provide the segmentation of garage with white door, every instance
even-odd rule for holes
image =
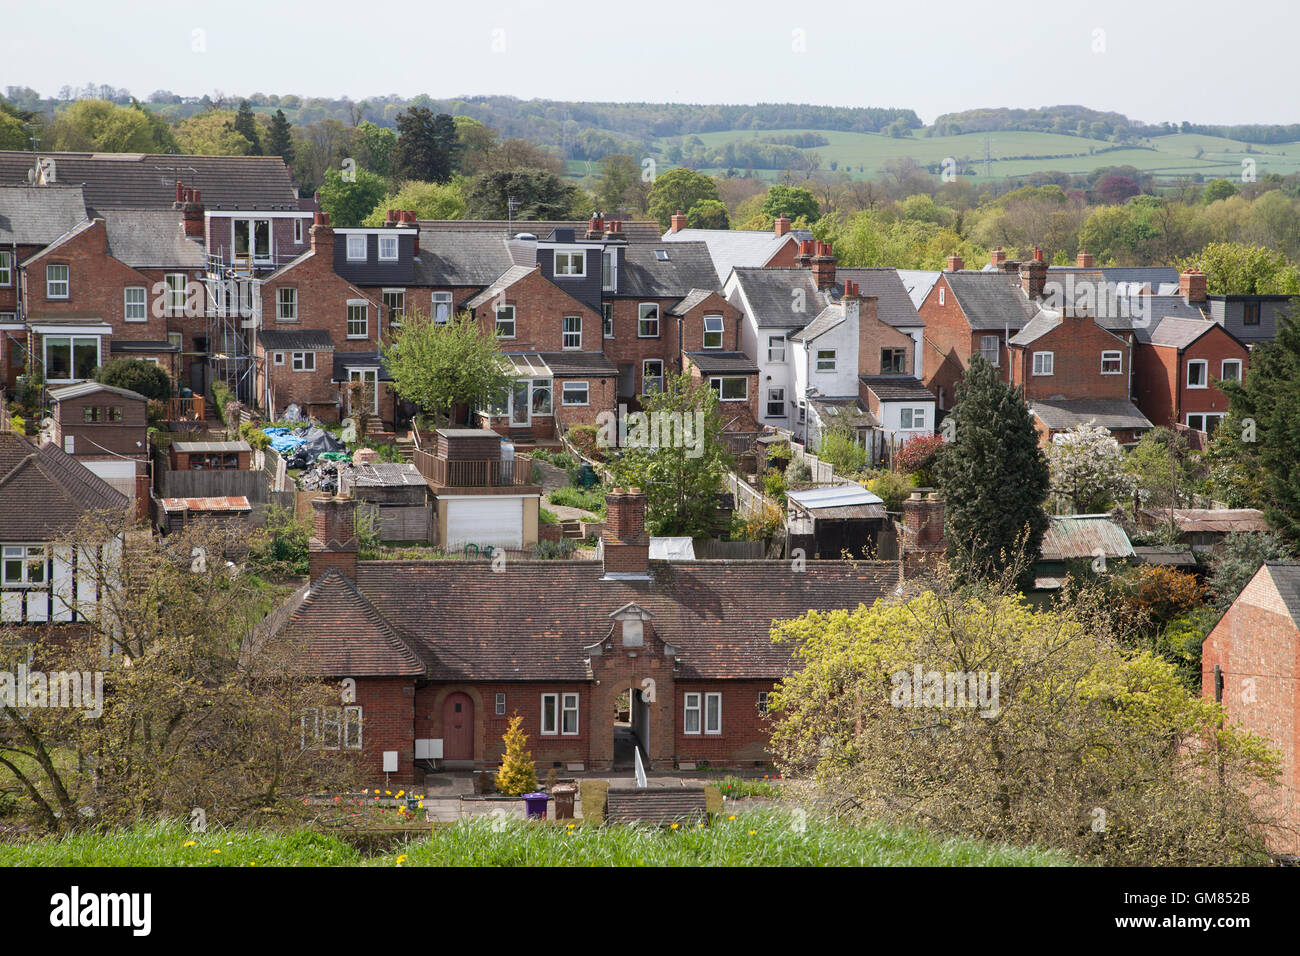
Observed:
[[[458,497],[445,498],[446,510],[445,548],[449,551],[458,550],[471,543],[481,548],[487,545],[497,548],[522,548],[524,535],[524,503],[522,497],[510,496]]]

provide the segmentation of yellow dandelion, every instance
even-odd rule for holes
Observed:
[[[399,790],[396,795],[399,798],[403,796],[405,792],[404,790]]]
[[[397,857],[396,862],[397,865],[402,865],[408,859],[407,854],[402,854]]]
[[[251,866],[256,866],[258,862],[254,861],[250,861],[248,865]]]
[[[191,840],[184,843],[184,847],[192,847],[196,845],[196,841]]]
[[[672,825],[671,823],[671,829],[675,830],[679,828],[677,823],[673,823]]]
[[[735,815],[731,815],[727,818],[731,821],[735,821],[736,817]]]
[[[373,791],[376,795],[380,794],[380,790],[377,789]]]
[[[214,848],[212,851],[213,854],[220,854],[222,851],[218,848]]]
[[[384,791],[385,795],[391,796],[393,792],[385,790],[387,791]]]
[[[751,835],[756,835],[756,830],[752,829],[748,831],[750,836]]]

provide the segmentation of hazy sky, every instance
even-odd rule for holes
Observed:
[[[582,3],[541,0],[434,2],[324,0],[311,4],[282,4],[270,0],[41,2],[8,5],[0,38],[0,86],[25,85],[51,96],[63,85],[111,84],[143,97],[160,88],[184,95],[271,93],[325,96],[510,94],[521,98],[708,103],[790,102],[914,108],[928,124],[940,113],[980,107],[1032,107],[1066,103],[1116,111],[1145,122],[1300,123],[1297,53],[1298,8],[1284,0],[1252,0],[1235,5],[1192,0],[1177,3],[1117,2],[834,2],[671,0]]]

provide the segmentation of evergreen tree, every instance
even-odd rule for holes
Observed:
[[[1019,562],[1021,583],[1029,583],[1032,562],[1037,559],[1049,520],[1042,507],[1050,487],[1049,465],[1040,447],[1031,415],[1019,389],[1001,382],[996,369],[980,356],[975,356],[962,381],[957,384],[956,405],[944,430],[952,439],[936,465],[936,476],[946,502],[946,526],[953,566],[963,579],[988,578]]]
[[[501,765],[495,779],[497,790],[506,795],[515,796],[536,791],[538,784],[535,767],[531,753],[526,750],[527,736],[522,729],[523,717],[516,713],[510,720],[509,728],[503,736],[505,747]]]
[[[460,146],[454,119],[448,114],[435,115],[428,107],[413,107],[396,117],[396,125],[399,136],[393,155],[393,172],[398,179],[443,183],[449,181],[456,169],[456,158]]]
[[[252,144],[248,155],[262,155],[262,151],[257,123],[248,101],[242,99],[233,124],[235,131],[244,136]]]
[[[294,151],[290,125],[282,110],[277,109],[271,121],[267,141],[266,154],[281,157],[287,165],[292,165],[294,157]]]

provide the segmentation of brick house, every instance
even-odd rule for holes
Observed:
[[[1295,833],[1300,824],[1300,771],[1296,759],[1298,737],[1300,733],[1300,698],[1297,694],[1300,660],[1300,563],[1265,562],[1210,632],[1202,644],[1202,696],[1222,703],[1229,721],[1266,739],[1281,754],[1282,817],[1292,830],[1277,835],[1272,844],[1275,852],[1294,857],[1300,855],[1300,840]]]
[[[1184,425],[1199,432],[1212,433],[1227,412],[1228,400],[1215,383],[1227,380],[1242,382],[1249,360],[1249,349],[1222,325],[1213,321],[1166,316],[1137,331],[1137,400],[1144,413],[1154,422],[1161,425]]]
[[[137,518],[147,518],[150,486],[147,399],[139,393],[91,381],[49,389],[49,396],[53,409],[51,442],[135,503]]]
[[[393,783],[415,783],[433,766],[488,768],[497,765],[509,716],[520,713],[538,768],[608,769],[615,764],[615,703],[626,694],[635,741],[652,769],[699,761],[741,768],[768,762],[766,696],[790,666],[789,649],[770,642],[771,623],[816,609],[851,608],[891,592],[899,581],[899,562],[814,561],[797,573],[785,561],[651,561],[644,523],[645,497],[634,490],[610,493],[600,561],[510,561],[498,572],[484,561],[359,562],[352,520],[352,500],[316,499],[310,583],[258,626],[253,640],[283,642],[301,672],[324,678],[356,680],[356,697],[328,716],[328,734],[311,731],[325,746],[352,746],[364,753],[368,773],[378,780],[386,752],[396,760]],[[943,549],[942,524],[916,514],[904,563],[917,568]],[[942,502],[919,501],[917,509],[942,508]]]
[[[776,216],[772,230],[709,229],[686,228],[686,216],[679,211],[670,218],[670,229],[662,235],[663,242],[702,242],[707,248],[714,265],[718,283],[725,283],[733,268],[778,268],[795,266],[801,243],[813,240],[812,232],[805,229],[793,229],[790,219],[783,214]]]

